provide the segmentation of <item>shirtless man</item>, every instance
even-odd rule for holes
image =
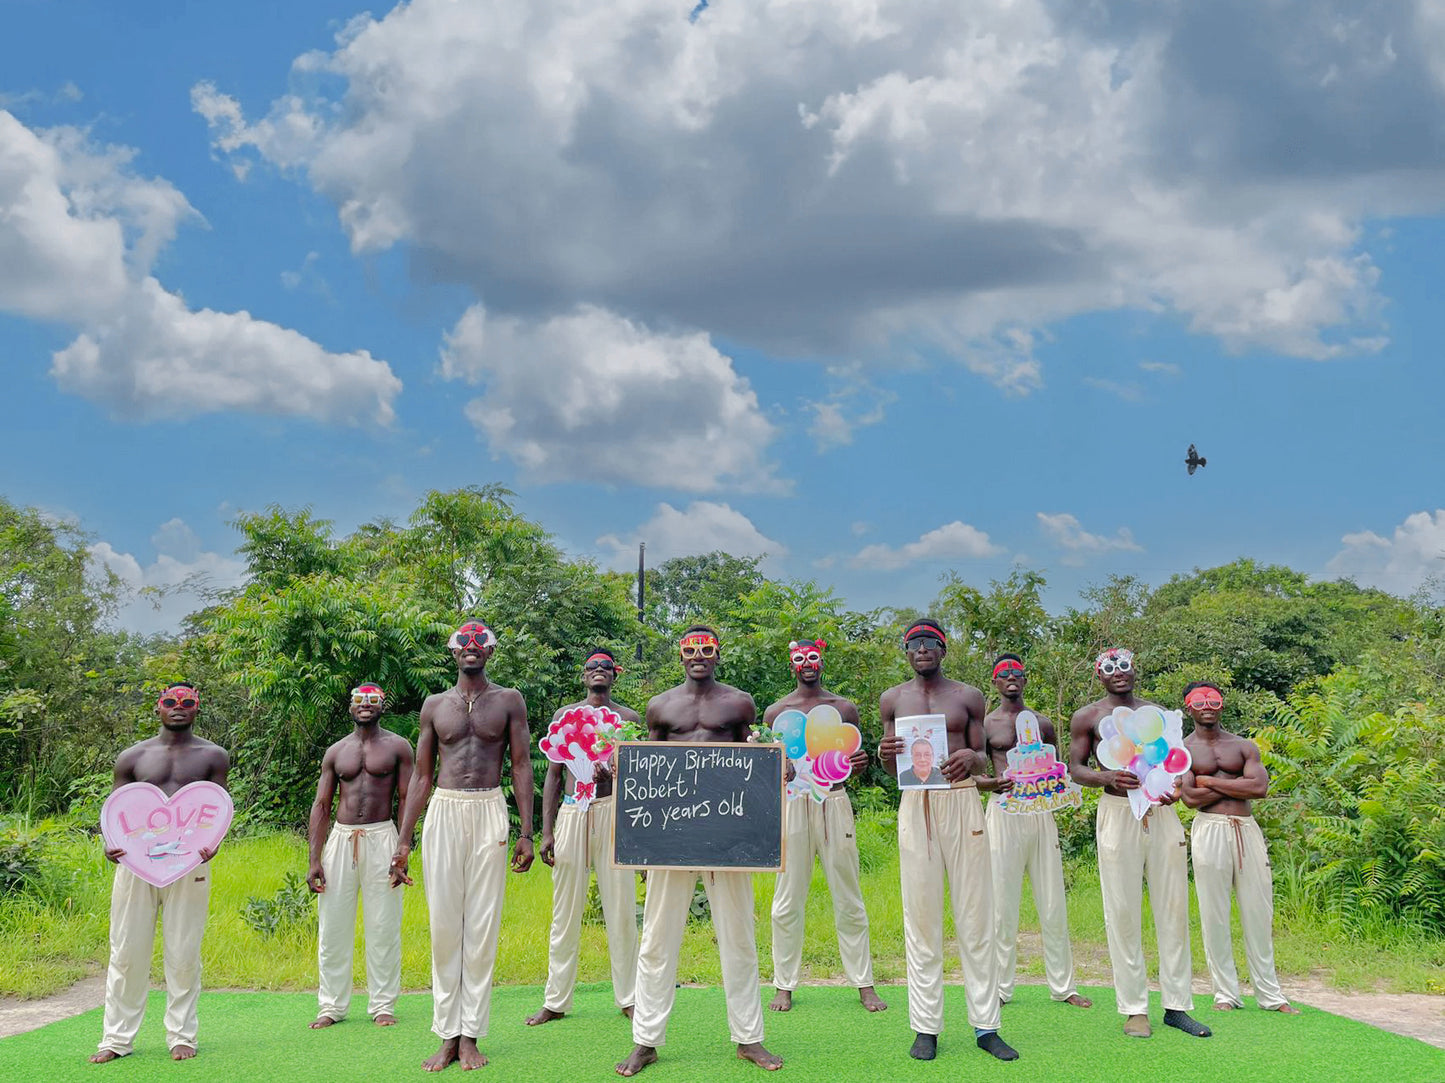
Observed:
[[[675,979],[687,915],[699,874],[695,871],[651,870],[648,875],[641,944],[637,963],[636,1004],[632,1023],[635,1048],[615,1069],[621,1076],[632,1076],[657,1060],[657,1048],[664,1044],[667,1021],[675,1000]],[[746,743],[757,712],[751,695],[714,679],[721,652],[717,634],[710,626],[694,625],[682,635],[679,650],[686,677],[683,683],[650,699],[644,713],[650,741]],[[751,873],[729,871],[702,872],[719,949],[729,1027],[738,1055],[768,1070],[779,1070],[784,1062],[763,1046],[763,1022],[753,914],[754,898]]]
[[[392,1026],[401,977],[401,930],[403,902],[401,880],[391,874],[390,862],[399,838],[394,818],[404,809],[415,758],[409,741],[379,725],[386,698],[378,684],[362,684],[352,690],[350,712],[354,725],[353,732],[330,746],[324,754],[315,802],[310,813],[308,886],[318,895],[319,1012],[310,1029],[322,1029],[346,1018],[352,994],[352,966],[358,894],[362,902],[365,937],[368,1011],[376,1025]],[[335,824],[327,835],[338,785],[341,793]]]
[[[1060,847],[1054,813],[1006,814],[997,795],[988,804],[986,816],[992,867],[1000,998],[1005,1004],[1012,999],[1016,975],[1019,914],[1023,876],[1027,870],[1041,926],[1045,971],[1052,999],[1087,1009],[1093,1003],[1078,993],[1074,979]],[[984,719],[984,735],[995,776],[1007,783],[1008,752],[1017,745],[1017,718],[1025,708],[1023,694],[1028,680],[1020,657],[1005,653],[996,658],[991,680],[1000,697],[1000,705]],[[1057,748],[1057,735],[1049,717],[1037,712],[1041,741]],[[1002,793],[1013,787],[999,785]]]
[[[487,1062],[476,1042],[487,1034],[493,973],[504,895],[508,814],[500,786],[503,758],[510,754],[513,787],[522,828],[512,857],[511,870],[524,874],[534,860],[532,837],[533,779],[525,702],[518,691],[489,683],[484,669],[498,642],[491,629],[473,619],[454,632],[448,644],[460,672],[455,687],[427,698],[420,712],[416,761],[392,867],[396,880],[405,883],[413,831],[422,812],[432,800],[422,833],[424,883],[430,916],[434,1031],[442,1040],[439,1050],[422,1064],[427,1071],[440,1071],[459,1059],[464,1069],[482,1068]]]
[[[1194,731],[1184,740],[1193,761],[1183,780],[1183,801],[1197,811],[1191,830],[1191,846],[1202,933],[1217,1010],[1233,1010],[1243,1006],[1231,938],[1230,919],[1231,890],[1237,896],[1250,976],[1259,1008],[1299,1015],[1282,993],[1274,965],[1272,937],[1273,898],[1271,869],[1264,837],[1252,815],[1251,800],[1266,797],[1270,780],[1255,742],[1221,729],[1223,694],[1212,682],[1193,682],[1184,689],[1184,707],[1194,721]]]
[[[835,783],[822,804],[807,797],[788,800],[784,806],[787,864],[778,878],[772,908],[772,942],[776,993],[769,1007],[775,1011],[789,1011],[800,977],[806,900],[812,877],[815,853],[819,855],[833,901],[839,949],[846,980],[859,991],[860,1002],[870,1013],[885,1010],[887,1006],[876,993],[872,971],[867,914],[861,892],[860,871],[853,813],[844,783]],[[823,640],[801,640],[789,644],[789,657],[796,679],[796,688],[765,710],[764,721],[769,727],[784,710],[795,709],[805,713],[822,704],[833,706],[846,724],[860,725],[857,706],[821,686],[824,644]],[[869,754],[861,747],[850,757],[854,774],[867,768]]]
[[[917,1033],[909,1055],[918,1060],[934,1060],[943,1023],[943,896],[945,876],[948,881],[966,987],[969,1021],[974,1028],[978,1047],[1001,1060],[1016,1060],[1019,1054],[998,1035],[1001,1018],[993,914],[989,845],[978,791],[996,789],[1000,780],[981,775],[984,767],[982,726],[985,713],[984,697],[977,688],[945,678],[940,670],[946,653],[946,637],[937,622],[921,618],[907,629],[902,642],[915,677],[884,692],[879,703],[884,734],[878,753],[891,774],[897,775],[897,757],[904,753],[904,739],[896,733],[897,721],[918,715],[945,715],[949,753],[941,768],[950,790],[903,790],[898,817],[901,882],[911,1029]]]
[[[581,919],[588,893],[589,870],[595,870],[607,934],[614,998],[623,1015],[633,1017],[637,955],[637,930],[635,910],[636,878],[634,871],[612,867],[613,839],[612,777],[607,763],[596,764],[595,780],[596,794],[588,808],[580,809],[575,800],[576,780],[559,762],[548,764],[543,794],[541,859],[553,869],[553,904],[548,973],[542,1008],[526,1020],[527,1025],[538,1025],[562,1018],[571,1007],[579,960]],[[559,709],[552,720],[576,706],[608,707],[627,722],[641,723],[636,712],[612,699],[611,689],[621,671],[610,651],[598,648],[584,662],[582,678],[587,698]]]
[[[1126,1016],[1125,1035],[1149,1038],[1147,972],[1142,943],[1142,887],[1147,877],[1156,933],[1165,1024],[1197,1037],[1210,1037],[1211,1030],[1188,1015],[1192,1007],[1187,874],[1184,830],[1172,805],[1179,791],[1165,796],[1142,820],[1135,818],[1126,794],[1140,785],[1134,773],[1088,766],[1099,740],[1098,724],[1117,707],[1137,708],[1149,702],[1133,695],[1137,675],[1131,650],[1112,647],[1096,656],[1095,671],[1107,694],[1075,712],[1070,721],[1070,775],[1079,785],[1103,788],[1096,819],[1096,838],[1108,944],[1113,972],[1118,1012]]]
[[[104,857],[117,865],[113,881],[110,921],[110,956],[107,976],[102,1039],[91,1063],[105,1063],[130,1054],[143,1019],[149,984],[157,911],[161,911],[167,1003],[164,1019],[171,1058],[179,1062],[196,1056],[201,967],[201,942],[207,916],[210,888],[209,864],[217,849],[200,848],[201,864],[164,888],[154,887],[118,863],[125,848],[109,848]],[[230,760],[222,747],[194,735],[193,726],[199,707],[199,695],[191,684],[179,681],[159,695],[155,709],[161,725],[158,734],[129,747],[115,761],[112,790],[134,782],[149,782],[170,796],[191,782],[208,781],[226,787]]]

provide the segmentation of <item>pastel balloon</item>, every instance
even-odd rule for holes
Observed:
[[[788,756],[795,761],[808,755],[805,732],[807,727],[807,716],[795,709],[789,709],[779,714],[773,725],[779,733]]]
[[[1191,763],[1190,754],[1186,748],[1176,747],[1169,750],[1163,761],[1162,766],[1167,772],[1173,775],[1178,775],[1187,771]]]
[[[807,716],[806,737],[808,752],[815,757],[826,751],[835,750],[842,752],[846,757],[861,748],[861,734],[857,727],[844,721],[835,707],[822,703],[809,711]]]
[[[1144,755],[1146,762],[1153,766],[1163,763],[1169,752],[1168,742],[1161,737],[1150,742],[1144,748]]]
[[[1124,770],[1136,754],[1135,745],[1126,737],[1121,734],[1117,734],[1099,747],[1098,754],[1100,761],[1108,768],[1114,770]]]
[[[1138,751],[1128,765],[1128,770],[1142,780],[1149,771],[1150,768],[1141,751]]]
[[[1118,727],[1112,714],[1103,719],[1099,727],[1099,735],[1102,741],[1106,742],[1111,739],[1119,733]]]
[[[830,749],[818,755],[814,761],[814,776],[821,781],[831,784],[846,780],[851,773],[851,764],[847,755],[836,749]]]
[[[1143,779],[1142,787],[1151,800],[1158,800],[1172,791],[1174,784],[1174,777],[1161,767],[1153,767]]]
[[[1155,741],[1163,735],[1166,721],[1157,709],[1146,707],[1135,711],[1133,718],[1133,731],[1132,735],[1137,742],[1144,744]]]

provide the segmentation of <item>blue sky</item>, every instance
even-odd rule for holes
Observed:
[[[0,50],[0,342],[10,409],[0,439],[0,493],[81,521],[102,559],[138,588],[200,574],[223,586],[240,574],[228,520],[239,509],[307,505],[345,530],[378,515],[405,516],[425,490],[500,480],[572,552],[627,566],[642,538],[656,558],[716,548],[769,555],[769,572],[831,583],[855,606],[926,603],[947,568],[981,585],[1019,565],[1045,570],[1055,608],[1112,572],[1151,580],[1245,555],[1410,593],[1444,570],[1439,282],[1445,265],[1445,25],[1426,3],[1347,18],[1326,4],[1211,5],[1206,12],[1034,3],[712,4],[690,22],[688,2],[415,4],[367,17],[354,4],[124,5],[11,0]],[[133,628],[168,627],[188,609],[185,596],[124,612]],[[1210,461],[1191,479],[1181,463],[1191,441]]]

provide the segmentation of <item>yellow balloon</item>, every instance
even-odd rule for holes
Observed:
[[[835,750],[849,756],[861,746],[861,734],[856,727],[844,721],[836,708],[827,704],[821,704],[808,711],[805,737],[808,755],[815,759],[825,751]]]
[[[1136,711],[1134,722],[1135,738],[1140,745],[1146,745],[1157,739],[1163,735],[1165,721],[1161,712],[1157,708],[1147,707]]]

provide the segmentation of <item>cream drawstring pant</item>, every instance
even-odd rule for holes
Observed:
[[[859,860],[853,812],[847,793],[842,789],[830,791],[822,803],[806,798],[785,800],[786,865],[778,876],[771,914],[774,984],[778,990],[795,991],[800,980],[806,902],[812,878],[815,854],[820,857],[832,900],[840,955],[846,980],[855,989],[874,985],[869,946],[868,919],[861,892]]]
[[[430,916],[432,961],[433,1031],[444,1040],[466,1035],[477,1040],[487,1034],[494,967],[503,906],[507,863],[508,816],[500,788],[476,791],[436,789],[433,793],[422,830],[423,877]]]
[[[565,803],[559,808],[554,829],[553,908],[544,1008],[563,1014],[571,1009],[579,961],[581,920],[587,899],[590,873],[595,872],[607,933],[614,998],[620,1010],[634,1005],[638,944],[636,917],[636,872],[612,866],[614,824],[612,796],[594,800],[586,810]]]
[[[339,1021],[347,1016],[353,991],[353,957],[358,896],[362,905],[369,1016],[393,1015],[401,981],[401,928],[403,909],[403,887],[392,888],[389,882],[390,862],[398,840],[396,825],[389,820],[378,823],[355,825],[335,823],[321,855],[326,889],[318,895],[318,920],[319,1016]]]
[[[937,1035],[943,1030],[943,891],[947,877],[965,983],[969,1023],[978,1030],[996,1030],[1000,1024],[998,956],[994,946],[993,892],[989,844],[983,810],[975,784],[970,782],[945,790],[904,790],[898,820],[910,1025],[915,1032]]]
[[[210,890],[209,863],[202,863],[162,889],[145,882],[124,866],[116,865],[113,881],[109,932],[110,956],[107,974],[102,1038],[98,1050],[129,1055],[144,1017],[158,910],[161,918],[167,1003],[164,1017],[168,1049],[183,1045],[196,1049],[198,1022],[197,1007],[201,984],[201,943],[207,916]]]
[[[1249,972],[1259,1008],[1276,1009],[1287,1003],[1276,974],[1272,938],[1273,902],[1272,874],[1263,833],[1252,816],[1230,816],[1199,811],[1192,824],[1191,842],[1195,884],[1206,956],[1212,980],[1215,1003],[1243,1007],[1233,950],[1230,922],[1231,892],[1237,898]]]
[[[993,881],[996,950],[998,954],[1000,999],[1005,1003],[1012,999],[1016,980],[1018,932],[1023,878],[1027,871],[1039,919],[1042,937],[1045,974],[1052,999],[1060,1002],[1076,994],[1058,831],[1053,813],[1012,814],[1004,812],[997,796],[988,804],[986,815]]]
[[[750,872],[649,870],[641,943],[637,963],[633,1040],[638,1045],[656,1048],[664,1045],[667,1021],[674,1003],[679,953],[695,885],[701,875],[710,904],[713,927],[718,944],[731,1040],[738,1044],[760,1043],[763,1039],[763,1023],[754,924],[754,897]]]
[[[1153,806],[1142,821],[1136,819],[1126,798],[1104,793],[1100,798],[1096,820],[1096,839],[1108,945],[1113,973],[1117,1010],[1124,1015],[1146,1015],[1148,1003],[1147,968],[1142,942],[1143,882],[1147,878],[1156,932],[1163,1008],[1186,1011],[1192,1008],[1187,869],[1184,830],[1172,805]]]

